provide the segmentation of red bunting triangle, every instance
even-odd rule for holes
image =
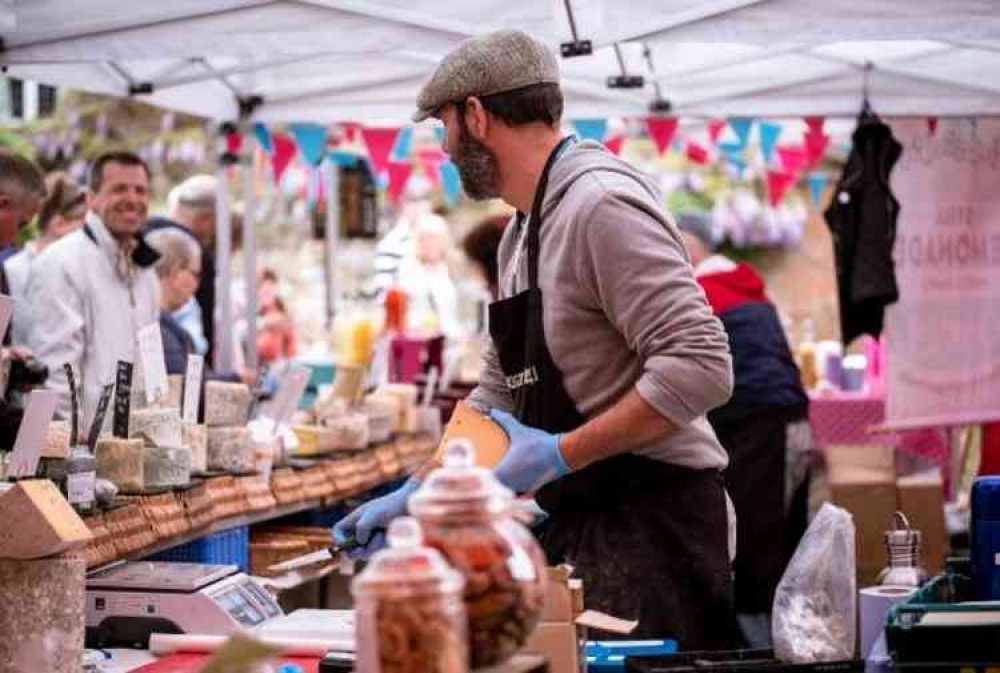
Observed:
[[[676,118],[647,118],[647,129],[659,152],[661,155],[669,146],[677,129],[678,121]]]
[[[809,134],[822,134],[823,132],[825,121],[825,117],[819,116],[808,116],[803,119],[807,125],[809,130]]]
[[[412,163],[388,162],[387,167],[389,175],[389,195],[391,202],[398,203],[407,182],[412,172]]]
[[[711,120],[708,125],[708,132],[712,145],[716,144],[720,135],[727,123],[723,120]]]
[[[804,136],[804,141],[807,159],[807,166],[809,170],[814,169],[819,162],[824,156],[830,141],[830,136],[821,132],[818,133],[810,132]]]
[[[343,142],[347,144],[353,144],[357,142],[358,136],[361,130],[360,124],[353,122],[347,122],[342,124],[343,138]]]
[[[932,117],[928,117],[927,122],[928,129],[931,135],[935,135],[937,130],[938,124],[938,117],[934,116]]]
[[[624,135],[617,135],[611,138],[607,138],[602,142],[610,152],[616,155],[620,155],[625,138]]]
[[[238,155],[241,149],[243,139],[241,134],[237,132],[227,133],[226,138],[227,152],[234,155]]]
[[[772,207],[776,207],[796,181],[796,176],[782,171],[768,170],[767,175],[767,179],[769,202]]]
[[[277,184],[296,153],[296,146],[293,140],[290,136],[278,133],[272,134],[273,151],[271,154],[271,159],[274,179]]]
[[[779,146],[776,150],[785,172],[795,176],[802,172],[808,161],[808,155],[806,150],[800,147],[786,145],[784,146]]]
[[[362,128],[361,133],[368,148],[369,153],[376,175],[388,170],[389,157],[400,129],[396,128]]]
[[[707,150],[696,143],[689,141],[686,147],[686,156],[692,161],[698,164],[705,164],[708,159],[708,154]]]

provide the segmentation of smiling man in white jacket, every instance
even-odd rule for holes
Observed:
[[[56,413],[66,419],[70,409],[69,387],[62,365],[72,364],[81,396],[84,428],[95,411],[102,386],[113,381],[118,360],[137,362],[136,330],[159,320],[159,286],[153,267],[159,256],[142,238],[139,233],[147,218],[149,199],[149,168],[141,158],[128,152],[110,152],[99,157],[92,165],[88,179],[87,212],[84,227],[48,247],[33,264],[24,296],[29,345],[50,370],[48,385],[62,394]]]

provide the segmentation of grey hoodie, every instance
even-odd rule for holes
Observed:
[[[732,371],[727,336],[696,281],[676,225],[662,206],[659,191],[640,173],[595,142],[583,142],[566,149],[553,166],[543,208],[543,224],[540,234],[539,283],[542,292],[546,343],[570,396],[587,420],[607,410],[635,386],[640,396],[680,429],[668,437],[635,451],[639,454],[690,468],[725,468],[729,459],[703,415],[728,400],[732,389]],[[527,287],[527,251],[518,256],[517,270],[511,264],[522,238],[515,219],[507,228],[499,249],[500,295],[507,298]],[[512,400],[492,344],[486,350],[481,382],[469,397],[474,406],[512,409]]]

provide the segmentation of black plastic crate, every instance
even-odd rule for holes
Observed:
[[[790,664],[776,660],[773,651],[768,649],[759,650],[709,651],[682,652],[674,655],[660,656],[645,656],[627,657],[625,663],[625,673],[682,673],[697,672],[734,673],[795,672],[839,673],[864,670],[864,662],[857,660],[803,664]]]

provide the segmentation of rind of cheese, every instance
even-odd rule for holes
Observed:
[[[98,440],[96,447],[97,473],[98,477],[109,480],[122,490],[135,492],[143,490],[146,485],[143,454],[144,442],[141,438],[130,439],[112,438],[103,438]]]
[[[69,423],[65,421],[52,421],[48,426],[44,443],[41,452],[40,457],[62,459],[69,457],[71,444],[70,439],[70,430]]]
[[[46,479],[19,481],[0,493],[0,558],[33,559],[83,548],[92,538],[92,534],[83,521],[52,482]]]
[[[182,424],[183,445],[191,449],[191,470],[195,473],[201,473],[207,471],[207,427],[203,425]]]
[[[213,470],[219,470],[231,472],[246,473],[254,471],[255,467],[255,454],[249,431],[246,427],[208,427],[207,457],[208,469]]]
[[[183,442],[183,437],[179,410],[175,407],[150,407],[144,409],[134,410],[130,413],[129,438],[143,437],[147,446],[180,446]]]
[[[143,447],[143,468],[147,489],[160,488],[169,488],[186,485],[190,482],[191,462],[191,451],[185,447]]]
[[[477,411],[465,401],[458,403],[435,454],[435,459],[441,459],[445,448],[451,440],[461,438],[468,439],[476,449],[476,464],[492,469],[496,467],[509,450],[509,439],[503,428],[486,416]]]
[[[209,381],[205,386],[205,424],[211,427],[235,426],[244,425],[247,421],[252,398],[251,390],[247,385],[240,383]]]

